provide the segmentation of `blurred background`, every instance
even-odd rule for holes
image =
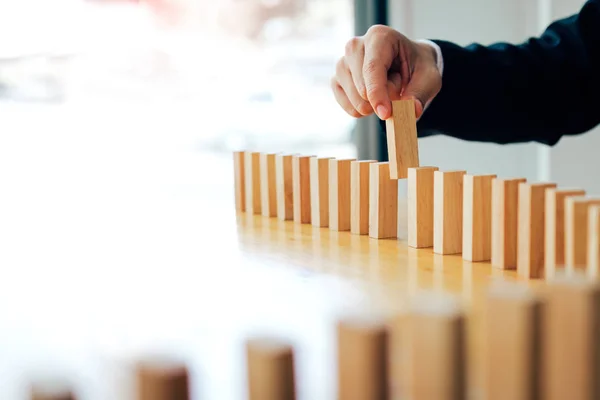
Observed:
[[[168,134],[170,140],[183,140],[201,150],[228,152],[235,148],[254,148],[266,151],[312,150],[322,146],[348,146],[354,122],[337,108],[328,86],[332,69],[346,41],[353,33],[353,0],[62,0],[52,1],[36,0],[14,1],[2,0],[0,14],[0,92],[4,108],[9,101],[12,107],[39,109],[45,105],[49,107],[69,107],[93,104],[94,109],[126,108],[128,115],[118,117],[134,120],[145,127],[165,123],[171,124]]]
[[[235,399],[239,387],[219,364],[236,362],[230,345],[244,326],[266,321],[287,334],[296,333],[312,346],[307,356],[317,367],[307,372],[318,387],[303,398],[317,400],[327,377],[325,316],[351,304],[368,304],[385,295],[376,284],[371,292],[361,289],[362,282],[340,279],[325,265],[321,275],[286,264],[285,254],[267,266],[248,238],[241,252],[233,204],[232,150],[240,149],[335,156],[385,159],[384,135],[376,118],[352,119],[338,107],[328,85],[346,41],[377,23],[387,24],[414,38],[446,39],[462,44],[502,41],[518,42],[539,34],[553,20],[578,11],[584,1],[567,0],[0,0],[0,399],[14,400],[30,366],[53,371],[59,367],[89,386],[87,399],[118,399],[96,369],[119,375],[113,359],[159,344],[201,355],[201,372],[211,375],[205,384],[218,400]],[[600,170],[600,134],[565,139],[553,148],[529,144],[501,146],[434,137],[420,140],[420,157],[424,165],[556,182],[560,185],[600,192],[596,171]]]

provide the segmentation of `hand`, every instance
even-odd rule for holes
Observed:
[[[336,100],[347,113],[357,118],[375,113],[384,120],[391,116],[391,101],[403,99],[415,99],[416,117],[420,118],[426,105],[440,92],[442,80],[437,64],[436,50],[428,44],[412,41],[394,29],[381,25],[375,25],[369,29],[365,35],[351,39],[346,45],[345,54],[337,63],[336,72],[331,83]]]

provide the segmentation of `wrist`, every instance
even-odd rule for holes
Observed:
[[[442,53],[440,48],[434,41],[423,39],[414,41],[420,47],[422,52],[427,56],[431,56],[434,64],[435,64],[441,77],[443,75],[444,63]]]

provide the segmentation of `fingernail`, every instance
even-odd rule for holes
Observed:
[[[379,117],[379,118],[384,119],[387,117],[387,109],[385,106],[381,105],[379,105],[376,110]]]

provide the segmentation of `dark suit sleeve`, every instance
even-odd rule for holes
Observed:
[[[498,43],[488,46],[474,44],[464,47],[443,40],[434,40],[440,46],[444,59],[444,70],[442,88],[418,123],[419,135],[423,137],[438,134],[474,141],[500,143],[537,142],[554,146],[562,136],[584,133],[600,123],[600,0],[592,0],[585,4],[579,14],[555,22],[547,28],[541,36],[519,44]]]

